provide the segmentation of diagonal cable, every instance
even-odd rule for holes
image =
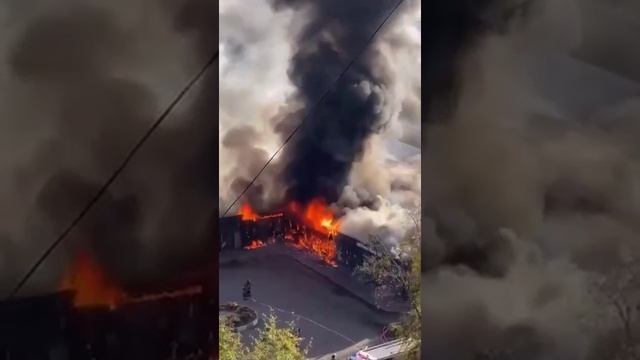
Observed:
[[[129,152],[121,163],[107,180],[103,184],[99,190],[58,237],[50,245],[30,268],[28,272],[24,275],[9,295],[8,299],[14,298],[38,269],[46,259],[64,240],[67,236],[81,221],[106,192],[113,183],[123,171],[129,163],[146,142],[188,92],[202,77],[218,59],[219,51],[217,50],[202,67],[196,75],[194,75],[181,91],[161,114],[147,131]]]
[[[327,96],[335,87],[339,82],[366,50],[378,33],[397,9],[405,0],[399,0],[389,12],[387,15],[368,39],[360,50],[331,84],[323,93],[322,95],[312,108],[308,111],[301,121],[288,136],[281,145],[272,155],[249,183],[224,212],[221,217],[225,217],[228,213],[249,189],[255,182],[273,160],[283,149],[286,145],[295,135],[303,125],[310,117],[310,116],[323,102]]]

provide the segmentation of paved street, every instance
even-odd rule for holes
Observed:
[[[220,303],[233,301],[250,306],[262,314],[267,314],[272,310],[282,321],[294,321],[305,339],[305,344],[312,338],[309,356],[316,356],[339,350],[367,338],[377,337],[384,326],[395,319],[393,315],[378,312],[293,259],[267,247],[243,253],[241,257],[231,262],[225,262],[224,253],[221,258],[220,277]],[[244,283],[249,278],[252,283],[252,294],[255,301],[242,301],[241,290]],[[255,329],[244,333],[246,342],[257,333]]]

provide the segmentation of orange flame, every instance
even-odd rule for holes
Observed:
[[[258,216],[250,206],[250,205],[246,203],[241,206],[240,210],[239,215],[241,215],[243,221],[256,221],[258,218]]]
[[[147,294],[136,297],[130,297],[123,291],[108,280],[98,264],[88,251],[79,251],[71,268],[71,270],[63,280],[60,286],[61,290],[70,290],[75,292],[74,297],[74,306],[78,308],[95,307],[107,307],[112,310],[124,304],[140,303],[195,295],[203,293],[203,286],[192,286],[179,290],[154,294]]]
[[[284,213],[281,212],[263,216],[258,215],[251,207],[248,203],[244,203],[241,207],[238,215],[240,215],[243,221],[255,221],[263,219],[275,218],[284,216]]]
[[[337,234],[340,224],[334,217],[334,214],[322,199],[315,199],[310,202],[305,211],[305,221],[315,230],[329,236],[333,236]]]
[[[265,246],[265,243],[259,240],[253,240],[250,244],[244,247],[244,249],[251,250],[260,248]]]
[[[299,203],[291,202],[287,207],[288,212],[296,217],[307,227],[313,231],[307,231],[303,228],[290,229],[284,236],[285,242],[290,245],[310,252],[321,258],[324,262],[336,267],[336,261],[337,251],[334,237],[339,231],[341,223],[335,216],[324,200],[319,198],[311,201],[308,205],[303,208]],[[283,212],[264,216],[260,216],[255,213],[248,204],[244,204],[241,208],[240,213],[243,221],[255,221],[259,219],[264,219],[284,216]],[[266,245],[262,240],[254,240],[244,249],[255,249]]]
[[[290,244],[298,249],[302,249],[310,252],[321,258],[326,263],[332,266],[337,266],[336,261],[337,248],[334,240],[321,235],[313,234],[303,234],[297,237],[298,242]]]
[[[113,309],[124,299],[124,294],[120,289],[111,283],[94,260],[88,251],[80,251],[77,255],[70,271],[64,279],[61,286],[62,290],[75,290],[74,305],[78,307],[106,306]]]

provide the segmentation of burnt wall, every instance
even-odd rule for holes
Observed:
[[[352,270],[363,263],[364,259],[372,254],[362,242],[356,239],[341,233],[336,236],[335,240],[337,244],[338,258],[338,264]]]
[[[1,358],[20,359],[56,359],[56,354],[63,356],[69,353],[71,347],[70,340],[76,335],[69,325],[72,320],[72,306],[69,293],[61,293],[45,296],[21,299],[16,299],[0,303],[0,354]],[[64,356],[58,359],[66,359]]]
[[[234,216],[232,217],[224,217],[219,220],[219,238],[218,245],[219,251],[226,250],[234,249],[236,245],[234,245],[236,237],[240,237],[242,233],[242,222],[240,216]]]
[[[311,231],[291,217],[285,215],[280,217],[266,218],[260,219],[256,221],[242,221],[240,216],[227,217],[220,219],[220,239],[219,246],[220,250],[241,249],[248,245],[254,240],[266,241],[272,239],[278,242],[282,242],[286,233],[292,230],[297,232],[302,231]],[[362,242],[352,237],[339,233],[335,238],[337,250],[337,261],[339,265],[352,269],[361,264],[366,256],[372,254]]]
[[[0,303],[0,358],[15,360],[82,360],[91,359],[100,360],[169,359],[175,353],[177,359],[186,359],[190,355],[201,354],[205,359],[217,349],[217,321],[217,302],[205,291],[200,294],[123,305],[113,310],[103,307],[77,309],[73,306],[71,293],[58,293],[35,297],[17,299]]]
[[[272,238],[276,241],[283,241],[284,235],[287,231],[293,227],[298,226],[290,217],[283,216],[259,219],[255,221],[242,221],[240,216],[234,216],[221,218],[219,224],[220,228],[219,233],[220,238],[219,245],[220,250],[240,249],[248,245],[254,240],[258,240],[265,241]]]

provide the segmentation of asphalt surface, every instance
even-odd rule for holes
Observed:
[[[221,303],[234,302],[250,306],[262,316],[272,312],[283,322],[294,322],[296,328],[300,328],[305,346],[309,345],[309,356],[317,356],[340,350],[368,338],[376,338],[386,324],[396,320],[395,315],[378,312],[300,263],[286,255],[270,252],[268,248],[245,252],[241,257],[228,262],[222,254],[219,276],[220,280],[219,294]],[[252,283],[252,292],[253,300],[242,301],[242,286],[248,278]],[[257,334],[257,330],[253,329],[243,332],[243,340],[248,344]]]

